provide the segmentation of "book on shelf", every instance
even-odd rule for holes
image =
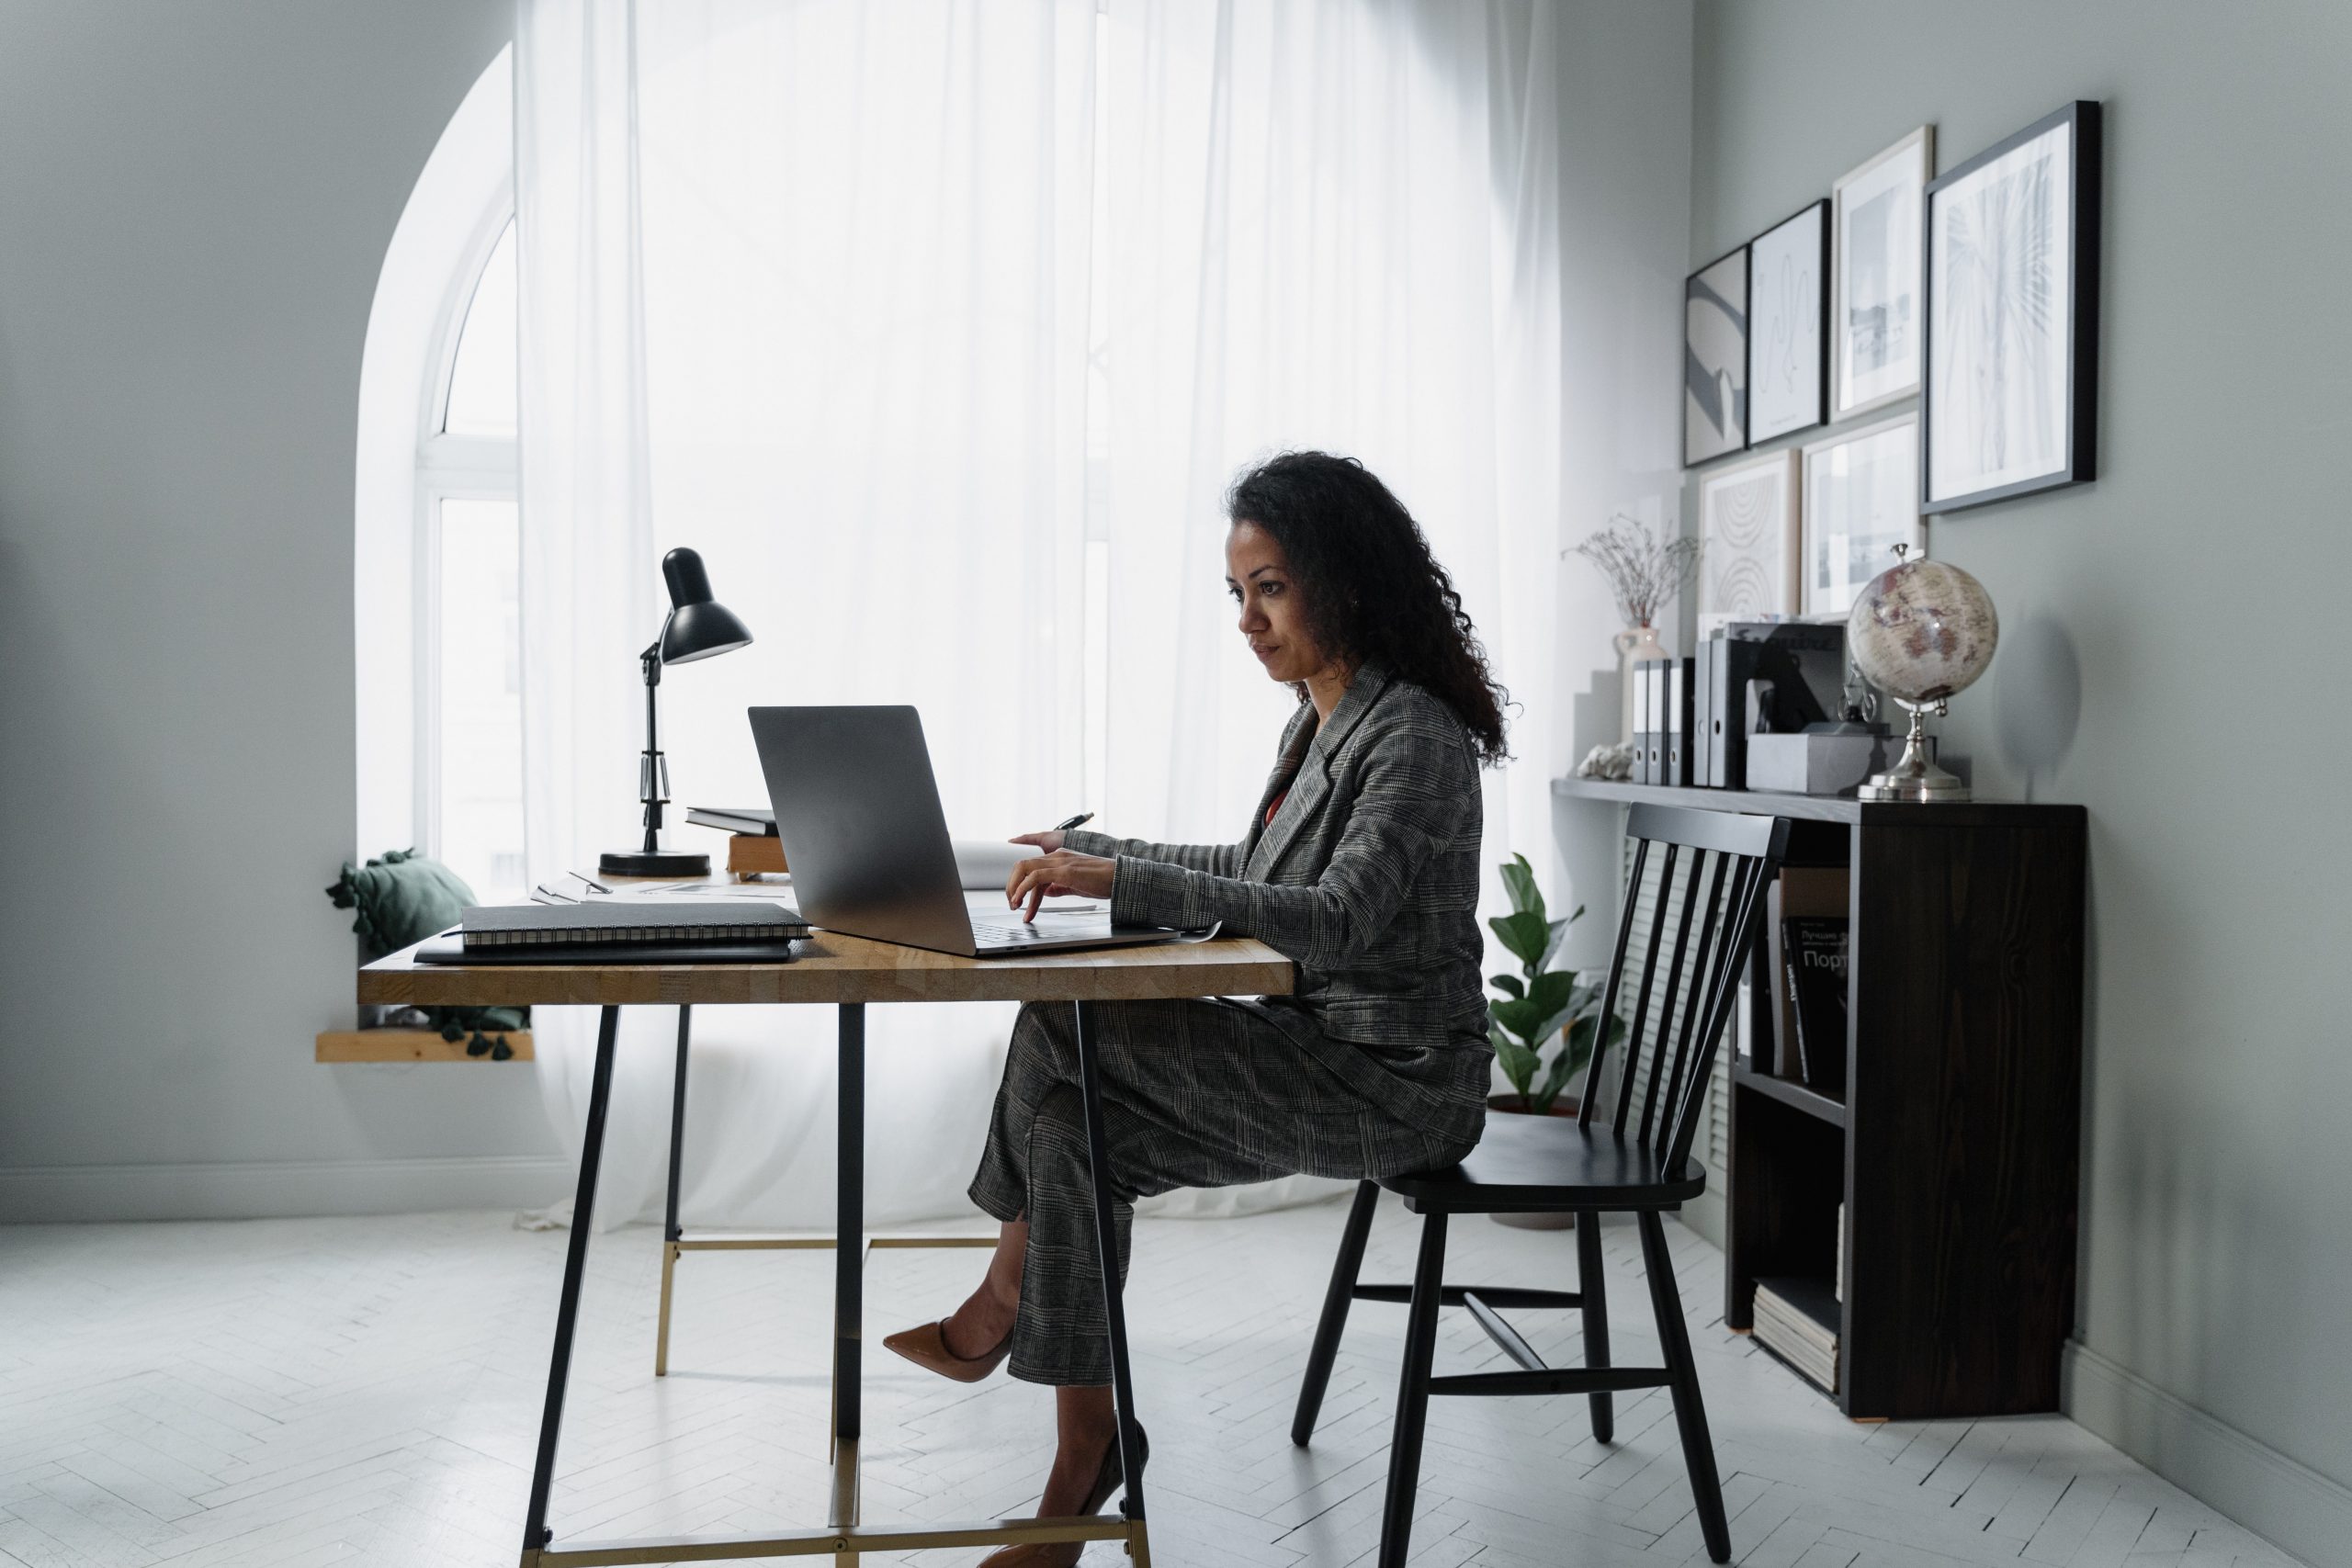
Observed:
[[[1791,918],[1810,916],[1846,917],[1849,908],[1849,877],[1846,866],[1785,866],[1767,889],[1767,978],[1770,992],[1772,1032],[1770,1066],[1761,1068],[1780,1077],[1804,1081],[1799,1056],[1793,998],[1787,985],[1783,924]]]
[[[1842,1098],[1846,1086],[1849,921],[1845,915],[1785,917],[1781,939],[1785,987],[1792,1000],[1801,1076],[1806,1086],[1830,1098]]]
[[[1841,1311],[1829,1280],[1804,1276],[1779,1276],[1757,1280],[1752,1314],[1752,1334],[1802,1374],[1833,1394],[1838,1387]]]

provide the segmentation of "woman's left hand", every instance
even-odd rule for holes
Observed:
[[[1023,909],[1023,919],[1033,920],[1044,897],[1055,896],[1076,896],[1105,899],[1112,896],[1116,863],[1114,859],[1058,849],[1042,857],[1018,862],[1006,888],[1009,906]]]

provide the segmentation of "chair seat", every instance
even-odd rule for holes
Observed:
[[[1621,1210],[1673,1208],[1702,1193],[1705,1171],[1696,1159],[1686,1159],[1677,1172],[1665,1171],[1663,1154],[1599,1126],[1587,1130],[1571,1118],[1491,1111],[1481,1142],[1460,1164],[1449,1168],[1385,1179],[1379,1185],[1401,1195],[1415,1213],[1535,1213],[1581,1209]]]

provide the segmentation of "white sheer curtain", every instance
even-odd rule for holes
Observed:
[[[1270,687],[1234,632],[1222,582],[1223,491],[1238,469],[1273,448],[1314,446],[1357,456],[1405,501],[1453,576],[1513,698],[1513,767],[1489,777],[1484,848],[1489,863],[1521,849],[1545,865],[1554,696],[1553,590],[1560,473],[1559,197],[1552,6],[1525,0],[1109,1],[1107,267],[1113,691],[1154,694],[1113,713],[1107,828],[1188,840],[1238,837],[1291,698]]]
[[[1547,818],[1558,387],[1557,187],[1547,8],[1532,1],[1225,0],[522,0],[517,46],[517,196],[524,309],[522,437],[527,824],[533,877],[545,880],[631,838],[641,716],[635,655],[660,626],[659,554],[692,543],[758,642],[664,678],[664,737],[680,802],[752,803],[765,798],[741,710],[756,701],[917,703],[956,831],[1001,834],[1093,806],[1109,829],[1187,840],[1238,836],[1290,702],[1238,647],[1222,592],[1220,492],[1239,466],[1269,449],[1313,445],[1357,454],[1412,506],[1463,591],[1516,698],[1518,766],[1489,788],[1487,859],[1539,844]],[[684,1206],[690,1223],[814,1227],[831,1223],[832,1019],[828,1010],[712,1009],[697,1013]],[[922,1007],[871,1011],[869,1210],[879,1222],[961,1211],[1012,1010]],[[659,1213],[674,1013],[626,1010],[599,1223]],[[1109,724],[1101,797],[1080,801],[1087,539],[1108,542]],[[573,1140],[583,1117],[594,1013],[547,1008],[537,1018],[549,1116]]]
[[[1091,0],[804,0],[800,3],[525,0],[517,37],[517,197],[524,307],[522,433],[527,825],[532,875],[544,880],[630,840],[642,719],[635,656],[660,626],[659,555],[678,543],[702,550],[718,595],[754,629],[752,648],[667,672],[662,690],[665,741],[679,804],[764,801],[743,709],[760,702],[912,702],[921,707],[951,821],[959,831],[999,834],[1049,821],[1075,797],[1087,268],[1094,9]],[[694,1223],[791,1226],[831,1224],[833,1014],[830,1009],[710,1009],[696,1015],[684,1210]],[[978,1155],[1011,1008],[876,1008],[869,1017],[870,1212],[876,1222],[956,1211]],[[673,1010],[626,1009],[599,1222],[659,1214],[666,1142]],[[536,1016],[548,1113],[568,1139],[582,1125],[594,1013],[546,1008]],[[702,829],[673,827],[672,842],[719,842]]]

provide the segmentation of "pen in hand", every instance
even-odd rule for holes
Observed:
[[[1056,825],[1054,831],[1066,832],[1080,827],[1091,819],[1093,814],[1090,812],[1081,812]]]

